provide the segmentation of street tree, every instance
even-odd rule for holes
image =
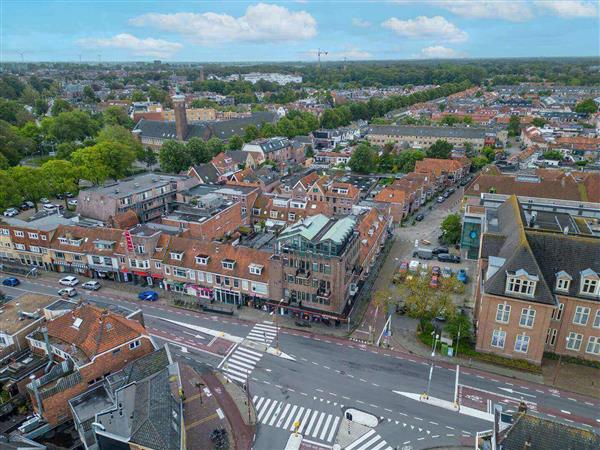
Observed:
[[[138,161],[139,161],[145,164],[147,168],[149,168],[155,164],[157,163],[158,159],[156,155],[156,152],[150,148],[146,147],[139,153],[138,153],[137,157]]]
[[[515,115],[512,115],[509,120],[508,129],[508,135],[512,137],[518,136],[520,132],[520,120],[519,116]]]
[[[213,157],[217,155],[225,150],[225,146],[223,141],[218,138],[214,137],[207,141],[207,144],[211,154]]]
[[[455,309],[450,292],[439,289],[434,289],[429,286],[430,276],[414,276],[406,279],[403,285],[405,292],[405,304],[409,316],[416,318],[423,319],[435,317],[441,314],[450,315],[454,314]]]
[[[189,153],[186,148],[185,144],[173,140],[164,141],[159,153],[159,162],[162,171],[172,173],[178,173],[189,168],[191,164],[191,159]]]
[[[442,221],[441,226],[443,237],[444,242],[448,244],[455,244],[459,242],[461,233],[461,220],[459,214],[453,213],[455,214],[450,214]]]
[[[43,175],[40,168],[27,166],[17,166],[9,169],[9,175],[13,180],[20,192],[23,200],[30,201],[35,204],[35,210],[38,211],[38,203],[40,199],[50,194],[50,188],[48,180]]]
[[[193,137],[187,142],[186,147],[190,160],[192,164],[201,164],[209,162],[212,158],[211,150],[209,148],[207,142],[197,137]]]
[[[115,142],[124,145],[137,155],[143,150],[141,142],[126,128],[120,125],[108,125],[102,128],[95,139],[96,143],[111,142]]]
[[[79,174],[79,170],[72,162],[58,159],[54,159],[46,162],[41,167],[41,173],[46,179],[49,185],[50,192],[53,194],[62,194],[66,192],[75,192],[78,190]],[[67,204],[67,198],[64,197],[65,207]]]
[[[77,167],[82,178],[89,181],[95,185],[99,185],[109,178],[110,169],[106,164],[101,154],[92,147],[85,147],[74,151],[71,155],[71,160],[76,167]]]
[[[5,170],[0,170],[0,207],[3,208],[19,204],[21,200],[21,191],[19,186],[9,172]]]
[[[488,161],[488,162],[492,162],[495,160],[496,154],[495,150],[492,148],[488,146],[482,148],[481,153],[480,151],[481,156],[485,157]]]
[[[229,139],[228,144],[228,150],[240,150],[242,147],[244,143],[243,138],[238,135],[234,135]]]
[[[367,143],[364,143],[357,146],[349,160],[349,167],[355,172],[365,174],[375,172],[377,168],[377,154],[373,148]]]
[[[450,158],[453,146],[447,140],[438,140],[427,149],[426,153],[428,158],[444,159],[448,159]]]

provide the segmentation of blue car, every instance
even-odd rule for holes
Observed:
[[[465,270],[463,269],[459,269],[456,275],[456,276],[458,280],[465,284],[467,283],[467,275]]]
[[[157,301],[159,296],[157,292],[150,290],[147,291],[139,292],[138,297],[140,300],[151,301]]]
[[[3,280],[2,283],[5,286],[12,286],[12,287],[16,286],[20,284],[20,282],[17,278],[13,277],[10,277]]]

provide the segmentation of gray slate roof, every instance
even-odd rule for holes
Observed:
[[[195,165],[193,167],[196,172],[202,179],[206,183],[217,183],[219,175],[215,167],[210,163],[203,163],[205,164]]]
[[[190,123],[184,140],[187,141],[193,137],[197,137],[206,140],[215,137],[224,140],[228,139],[235,135],[243,136],[247,126],[254,125],[260,128],[263,123],[271,123],[275,121],[277,117],[275,113],[261,111],[253,113],[250,117],[239,118],[216,122],[208,122]],[[134,130],[141,130],[143,137],[147,137],[166,140],[171,139],[176,139],[176,126],[175,122],[158,121],[142,119],[136,125]]]
[[[484,128],[460,127],[445,127],[423,126],[406,126],[384,125],[372,126],[367,129],[367,134],[374,135],[412,136],[427,137],[450,138],[450,137],[457,138],[484,139],[485,135],[495,130]]]
[[[527,414],[517,416],[513,425],[507,430],[505,435],[500,442],[504,450],[520,450],[527,448],[530,450],[597,450],[600,446],[600,437],[591,429],[582,429],[569,425],[544,419]],[[526,442],[530,442],[530,447],[525,446]]]
[[[163,369],[170,364],[169,357],[165,346],[155,351],[133,361],[126,366],[120,371],[110,375],[107,380],[113,392],[117,389],[130,383],[142,380]]]

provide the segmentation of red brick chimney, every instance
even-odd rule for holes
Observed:
[[[188,128],[184,95],[177,94],[172,97],[174,113],[175,117],[176,129],[176,136],[178,141],[184,141],[187,134],[187,130]]]

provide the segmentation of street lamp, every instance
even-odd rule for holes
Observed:
[[[556,386],[556,384],[561,366],[562,362],[562,353],[560,353],[558,362],[553,381],[553,386]],[[566,346],[565,350],[568,349],[570,342],[570,336],[566,336]]]
[[[270,313],[274,315],[274,321],[276,329],[276,350],[280,352],[279,343],[279,329],[277,317],[278,315],[278,310],[282,302],[284,302],[285,298],[281,298],[281,299],[277,305],[275,310]]]
[[[432,359],[429,374],[428,381],[427,390],[424,396],[424,398],[429,399],[429,395],[434,365],[435,350],[437,345],[437,342],[441,335],[435,334],[433,343],[432,348],[432,352],[431,357]],[[435,331],[431,333],[434,335]]]

